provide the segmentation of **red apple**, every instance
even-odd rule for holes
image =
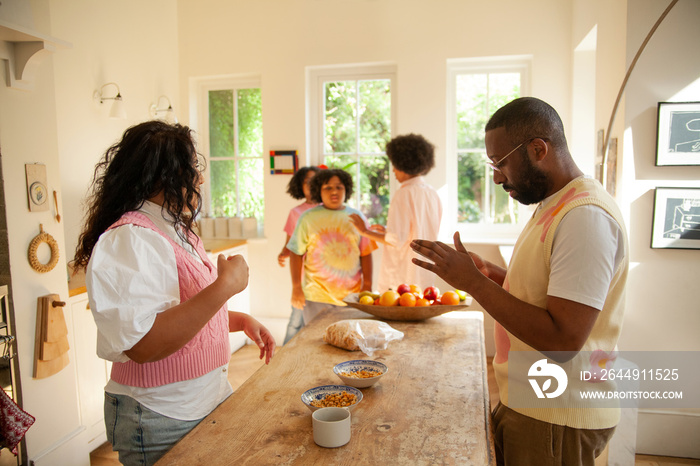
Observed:
[[[398,295],[403,295],[404,293],[411,292],[410,285],[406,284],[400,284],[397,288],[397,290],[396,291],[400,294]]]
[[[431,300],[436,300],[440,297],[440,292],[438,288],[434,286],[429,286],[424,290],[423,295],[424,298],[433,301]]]

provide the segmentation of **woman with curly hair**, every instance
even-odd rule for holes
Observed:
[[[442,214],[442,205],[436,191],[423,178],[435,166],[434,153],[434,146],[421,135],[409,134],[393,138],[386,146],[386,153],[393,166],[394,175],[401,185],[392,198],[389,208],[386,229],[380,225],[373,225],[368,228],[362,218],[351,216],[352,222],[362,235],[385,245],[377,282],[378,290],[394,289],[401,284],[415,284],[423,288],[434,284],[435,275],[412,263],[412,257],[419,257],[410,247],[411,240],[419,239],[437,240]]]
[[[349,216],[355,215],[364,220],[363,213],[344,204],[351,195],[353,188],[353,181],[348,173],[340,169],[320,170],[312,179],[310,188],[312,199],[322,204],[307,211],[301,216],[287,246],[290,251],[290,265],[293,288],[292,293],[292,305],[303,310],[303,318],[305,325],[321,311],[338,306],[345,306],[343,299],[347,294],[364,290],[371,290],[372,280],[372,251],[376,248],[376,244],[360,235],[351,222]]]
[[[313,177],[321,168],[314,166],[307,166],[299,169],[292,177],[287,188],[287,193],[293,198],[299,200],[304,198],[304,202],[294,208],[289,212],[286,223],[283,230],[286,234],[286,240],[282,249],[278,256],[278,262],[281,267],[284,267],[286,259],[291,254],[287,246],[299,218],[304,212],[319,204],[311,199],[310,182]],[[302,310],[293,306],[288,325],[284,341],[285,345],[303,326]]]
[[[110,380],[105,388],[105,421],[108,439],[124,464],[152,464],[233,392],[226,375],[230,353],[228,333],[242,330],[259,346],[261,357],[269,361],[275,351],[275,342],[269,331],[249,315],[227,310],[226,301],[246,288],[248,280],[248,268],[242,256],[218,257],[216,268],[208,259],[200,239],[191,228],[201,204],[199,187],[203,181],[190,128],[151,120],[127,129],[121,140],[108,149],[96,168],[88,204],[85,227],[80,237],[74,260],[75,268],[84,268],[90,306],[98,329],[97,354],[102,358],[113,362]]]

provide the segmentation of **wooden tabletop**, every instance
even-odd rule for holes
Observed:
[[[203,244],[206,251],[210,253],[217,254],[222,251],[243,245],[247,243],[247,240],[243,239],[215,239],[212,238],[208,239],[203,239]]]
[[[320,315],[277,352],[270,364],[260,369],[160,460],[161,465],[263,464],[288,465],[327,464],[341,465],[374,464],[455,464],[486,465],[495,464],[491,427],[482,316],[480,312],[456,312],[418,322],[386,321],[390,326],[405,333],[403,340],[391,342],[386,350],[377,351],[371,358],[359,351],[351,352],[325,344],[322,339],[325,328],[335,321],[351,318],[371,318],[367,313],[349,308]],[[385,363],[390,369],[373,387],[362,389],[364,398],[352,412],[352,435],[349,443],[341,448],[328,449],[317,446],[313,440],[311,412],[300,399],[303,392],[316,386],[343,383],[333,372],[334,364],[353,359],[375,359]]]

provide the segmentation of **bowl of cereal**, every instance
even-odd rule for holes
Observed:
[[[370,360],[351,360],[336,365],[333,369],[334,373],[347,385],[358,388],[366,388],[373,385],[388,371],[388,367],[384,364],[378,361]]]
[[[302,402],[312,411],[325,407],[342,407],[351,410],[360,403],[363,397],[362,392],[356,388],[344,385],[325,385],[313,388],[306,391],[301,395]]]

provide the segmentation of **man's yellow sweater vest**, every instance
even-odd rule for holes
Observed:
[[[504,282],[504,288],[517,298],[535,306],[546,308],[553,238],[560,221],[573,208],[585,205],[599,206],[611,215],[619,225],[625,237],[625,256],[612,278],[604,305],[588,338],[581,351],[590,352],[598,350],[609,352],[614,351],[620,333],[624,310],[625,290],[629,262],[627,240],[622,216],[614,200],[597,181],[589,178],[579,177],[569,183],[536,211],[517,240]],[[508,373],[508,351],[536,351],[496,323],[495,334],[496,353],[493,365],[502,403],[520,413],[536,419],[554,424],[586,429],[601,429],[615,426],[619,419],[619,408],[592,408],[570,399],[573,395],[572,390],[563,393],[557,400],[556,407],[552,408],[509,406],[508,401],[509,382]],[[581,355],[561,365],[569,374],[578,374],[582,370],[590,369],[589,360]],[[532,390],[526,373],[510,375],[510,390]]]

